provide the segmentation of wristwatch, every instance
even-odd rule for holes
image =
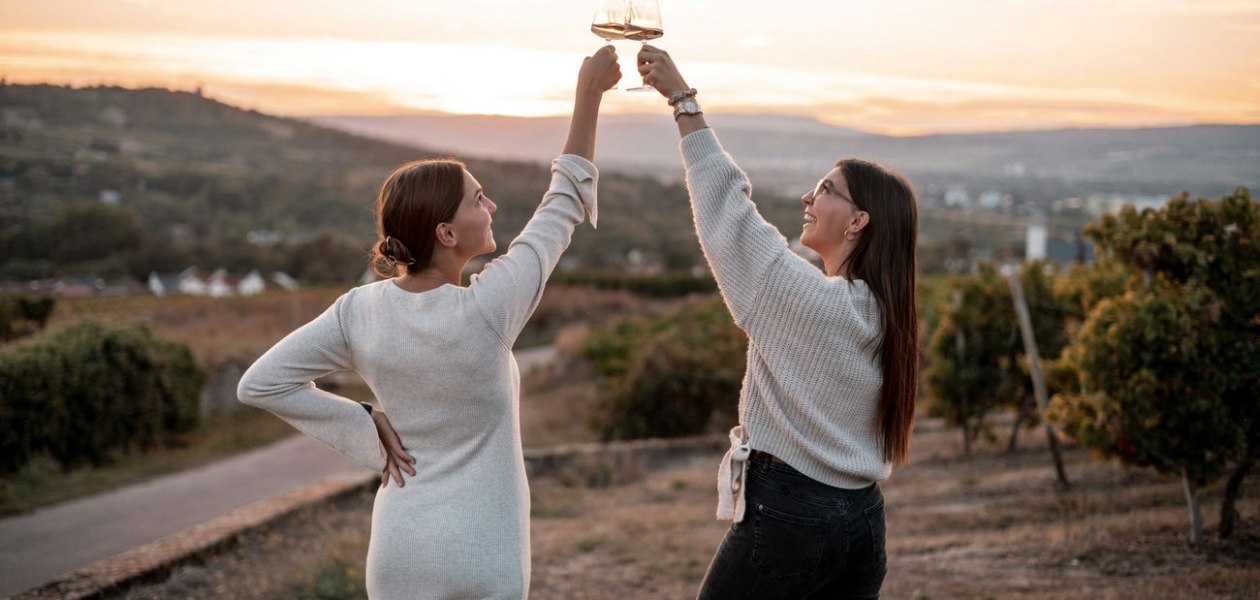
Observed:
[[[683,115],[696,115],[703,114],[701,108],[694,98],[690,97],[685,97],[674,104],[674,119],[676,120]]]

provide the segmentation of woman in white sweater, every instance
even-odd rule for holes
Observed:
[[[490,222],[497,208],[473,176],[455,161],[420,161],[401,166],[383,183],[377,206],[379,240],[375,248],[377,263],[401,275],[350,290],[317,318],[283,339],[253,364],[239,383],[240,400],[267,410],[384,476],[374,504],[366,574],[369,597],[387,599],[518,599],[527,597],[530,577],[529,498],[519,431],[519,372],[511,348],[543,293],[544,285],[579,223],[588,218],[595,226],[597,170],[592,163],[597,117],[602,96],[620,77],[615,52],[609,45],[585,60],[579,72],[574,110],[563,154],[552,163],[552,182],[535,214],[505,254],[492,261],[463,288],[460,277],[470,258],[496,250]],[[338,370],[356,370],[373,390],[381,412],[316,388],[312,381]]]
[[[877,598],[886,572],[884,502],[876,482],[888,478],[893,464],[907,461],[916,390],[918,348],[915,303],[917,215],[913,190],[902,177],[875,164],[857,159],[842,160],[802,197],[805,218],[800,241],[823,257],[823,272],[791,252],[784,237],[759,214],[751,199],[751,186],[706,123],[694,96],[667,52],[645,45],[638,55],[639,73],[671,102],[682,138],[681,147],[696,229],[707,260],[735,322],[749,335],[747,369],[740,396],[740,425],[731,432],[732,447],[719,470],[719,516],[734,522],[711,564],[698,596],[705,599]]]

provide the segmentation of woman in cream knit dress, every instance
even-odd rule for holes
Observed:
[[[512,351],[513,343],[540,300],[547,279],[568,244],[575,227],[587,217],[595,226],[597,169],[591,163],[600,98],[620,78],[614,50],[608,46],[585,60],[579,73],[574,112],[563,154],[552,163],[552,181],[533,217],[507,250],[462,288],[459,279],[469,259],[496,250],[490,225],[497,207],[462,164],[452,161],[422,161],[401,166],[384,182],[378,202],[378,260],[389,267],[400,266],[403,275],[350,290],[321,315],[279,342],[248,370],[238,386],[241,401],[265,409],[384,476],[374,504],[367,568],[367,589],[373,599],[519,599],[527,596],[530,576],[529,497],[519,431],[519,372]],[[381,408],[380,412],[314,387],[313,380],[338,370],[354,370],[368,383]]]

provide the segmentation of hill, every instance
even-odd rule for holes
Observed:
[[[229,106],[193,93],[101,87],[79,89],[42,85],[0,85],[0,281],[71,275],[144,278],[150,271],[173,272],[192,266],[236,272],[282,270],[309,282],[349,284],[362,275],[373,239],[372,206],[381,180],[399,163],[440,153],[463,157],[500,208],[494,229],[503,250],[528,219],[549,179],[547,162],[562,145],[566,120],[439,116],[280,118]],[[1064,199],[1104,193],[1171,197],[1186,189],[1199,196],[1218,197],[1240,185],[1255,187],[1260,180],[1260,126],[1214,126],[1135,130],[1086,130],[893,138],[825,125],[808,118],[755,115],[713,115],[724,143],[751,175],[759,208],[790,237],[800,230],[800,194],[842,154],[880,158],[907,173],[920,193],[921,266],[928,272],[978,256],[1018,256],[1029,214],[1051,211],[1050,237],[1069,247],[1077,242],[1080,225],[1094,217],[1081,208],[1063,210]],[[674,126],[667,115],[604,116],[596,156],[601,168],[601,230],[579,229],[561,268],[619,270],[639,262],[683,271],[702,263],[687,205]],[[979,212],[949,205],[957,191],[1001,201]]]
[[[884,161],[904,172],[923,187],[981,180],[1013,188],[1020,181],[1039,183],[1019,187],[1049,190],[1042,199],[1051,200],[1066,185],[1085,191],[1177,194],[1184,188],[1205,196],[1220,196],[1241,185],[1254,188],[1260,185],[1260,126],[1209,125],[1136,129],[1081,129],[892,137],[833,126],[808,118],[765,115],[717,115],[708,116],[727,148],[762,186],[785,192],[807,185],[841,156],[860,156]],[[400,115],[379,117],[353,116],[316,116],[310,121],[368,136],[505,159],[539,159],[537,140],[557,141],[564,133],[564,120],[452,115]],[[634,172],[677,175],[677,133],[666,112],[659,115],[618,115],[602,119],[598,154],[609,166]]]
[[[381,181],[398,163],[435,154],[433,150],[365,138],[313,124],[235,108],[192,93],[107,87],[77,89],[43,85],[0,85],[0,279],[27,279],[77,273],[142,277],[151,271],[174,271],[190,265],[233,270],[282,269],[311,281],[351,283],[364,271],[366,251],[373,240],[372,206]],[[570,267],[622,268],[632,248],[673,268],[689,268],[700,261],[683,187],[650,178],[603,173],[601,177],[601,226],[597,237],[587,228],[580,229],[565,263]],[[495,228],[502,249],[524,225],[549,181],[548,159],[562,147],[560,141],[538,140],[542,159],[510,161],[470,158],[465,161],[500,207]],[[798,224],[800,211],[793,201],[766,200],[774,220]]]

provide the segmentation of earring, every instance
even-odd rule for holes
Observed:
[[[853,241],[856,239],[856,235],[852,232],[850,231],[845,233],[845,239],[848,241]]]

